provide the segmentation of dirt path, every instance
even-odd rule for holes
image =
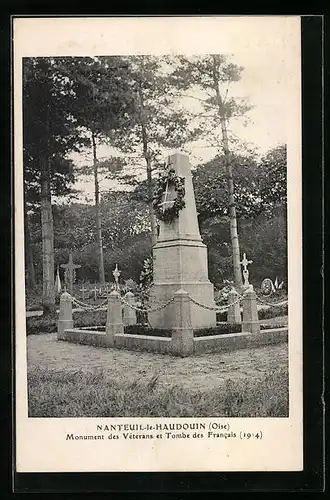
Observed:
[[[110,378],[119,381],[132,381],[147,377],[159,376],[159,383],[165,385],[174,384],[180,381],[180,385],[192,388],[201,388],[219,384],[222,380],[252,377],[260,377],[261,373],[267,373],[277,368],[287,367],[288,357],[287,343],[253,349],[238,350],[230,353],[224,353],[206,354],[182,359],[166,355],[100,348],[57,341],[56,334],[46,334],[42,335],[32,335],[27,338],[28,352],[28,368],[47,367],[53,370],[60,370],[73,371],[82,370],[92,372],[103,368]]]

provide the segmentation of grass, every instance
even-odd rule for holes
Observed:
[[[283,368],[276,369],[253,380],[249,379],[219,381],[219,386],[208,389],[187,389],[175,384],[164,386],[160,384],[157,376],[119,383],[111,379],[105,370],[101,369],[89,372],[84,370],[71,371],[67,370],[54,370],[42,367],[33,367],[28,370],[28,385],[29,417],[36,417],[189,417],[225,416],[234,417],[288,417],[288,377],[287,370]]]

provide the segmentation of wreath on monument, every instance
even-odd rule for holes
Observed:
[[[153,200],[153,208],[158,219],[167,222],[171,222],[179,216],[179,212],[185,207],[185,203],[184,199],[185,193],[185,182],[184,177],[177,176],[175,170],[171,168],[164,173],[159,175]],[[176,196],[171,206],[166,207],[164,204],[163,197],[169,187],[173,187],[176,192]]]

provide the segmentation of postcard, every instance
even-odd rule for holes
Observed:
[[[128,472],[303,471],[301,119],[300,16],[18,17],[13,18],[13,65],[15,233],[15,443],[17,472]]]

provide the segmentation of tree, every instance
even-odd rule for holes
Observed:
[[[145,164],[147,181],[147,195],[149,210],[152,240],[152,244],[156,244],[157,236],[157,227],[153,207],[153,172],[163,167],[159,162],[162,147],[171,148],[179,147],[192,138],[196,132],[189,124],[189,113],[175,106],[176,90],[173,86],[168,67],[169,58],[149,56],[131,56],[124,58],[130,69],[130,83],[134,98],[134,112],[128,115],[124,129],[111,135],[112,144],[127,153],[136,153],[143,158]],[[137,169],[141,166],[135,158],[135,165]]]
[[[227,199],[227,191],[228,187],[227,180],[226,164],[227,160],[224,154],[217,156],[205,164],[197,166],[193,173],[193,178],[197,210],[199,214],[199,220],[201,224],[206,220],[214,217],[221,218],[228,223],[229,219],[229,209]],[[250,155],[246,156],[231,154],[231,168],[235,179],[233,196],[236,208],[236,214],[237,218],[253,218],[263,211],[259,182],[259,166],[255,157]]]
[[[274,280],[277,275],[281,282],[283,279],[287,284],[287,243],[286,220],[280,215],[276,215],[269,217],[262,214],[254,219],[242,221],[241,230],[241,242],[242,250],[252,257],[253,263],[249,266],[250,270],[250,275],[255,284],[259,286],[264,278],[269,277]]]
[[[259,163],[259,189],[263,210],[268,217],[274,216],[279,210],[285,214],[287,201],[287,148],[285,144],[281,144],[267,152],[261,159]]]
[[[242,288],[242,279],[240,261],[240,253],[237,226],[236,207],[234,193],[234,185],[232,169],[232,154],[230,150],[230,142],[228,134],[228,124],[231,119],[241,116],[251,108],[245,101],[240,102],[233,97],[229,97],[229,88],[231,84],[240,80],[243,68],[229,62],[225,56],[217,54],[213,54],[206,56],[198,56],[190,58],[179,56],[179,67],[173,72],[172,77],[177,87],[182,90],[193,89],[198,89],[202,92],[203,98],[198,98],[203,109],[203,115],[207,134],[212,135],[212,140],[218,148],[224,154],[228,191],[228,207],[230,219],[230,231],[235,285]]]
[[[74,107],[72,111],[78,126],[83,127],[87,134],[93,154],[94,191],[97,249],[99,257],[99,280],[101,284],[105,284],[105,278],[102,233],[102,225],[100,211],[100,189],[99,176],[100,164],[97,153],[98,145],[111,130],[120,129],[123,118],[131,111],[132,101],[127,75],[127,66],[120,57],[83,57],[81,58],[67,58],[62,61],[62,70],[65,75],[72,80],[72,91],[74,95]]]
[[[45,313],[55,308],[54,275],[54,241],[52,203],[51,199],[53,186],[67,187],[67,182],[73,180],[72,172],[68,171],[69,162],[65,161],[65,154],[76,147],[79,142],[74,122],[70,113],[72,97],[68,83],[62,76],[55,58],[24,58],[23,63],[23,153],[26,186],[30,183],[30,197],[40,196],[40,205],[42,236],[43,273],[43,307]]]
[[[109,281],[113,280],[112,271],[117,263],[122,272],[121,279],[131,278],[138,280],[143,261],[150,252],[150,241],[147,237],[150,230],[148,211],[148,207],[145,202],[137,201],[132,193],[123,191],[110,192],[102,197],[101,204],[101,216],[104,223],[103,237],[105,270],[109,277]],[[54,205],[55,249],[55,256],[59,262],[67,257],[67,247],[71,248],[74,260],[82,266],[78,273],[77,278],[90,280],[94,281],[98,279],[98,262],[96,238],[94,227],[94,206],[86,204],[74,203],[70,205]]]
[[[265,276],[286,278],[287,269],[286,230],[286,145],[281,145],[270,150],[260,159],[250,156],[232,156],[232,168],[235,181],[234,197],[237,209],[237,216],[240,226],[240,246],[252,259],[251,271],[252,281],[260,283]],[[226,173],[224,167],[224,160],[223,155],[217,157],[203,165],[198,165],[193,174],[196,202],[203,239],[208,246],[209,270],[211,279],[216,283],[231,277],[229,272],[230,244],[230,235],[228,229],[228,207],[225,199],[226,187]]]

